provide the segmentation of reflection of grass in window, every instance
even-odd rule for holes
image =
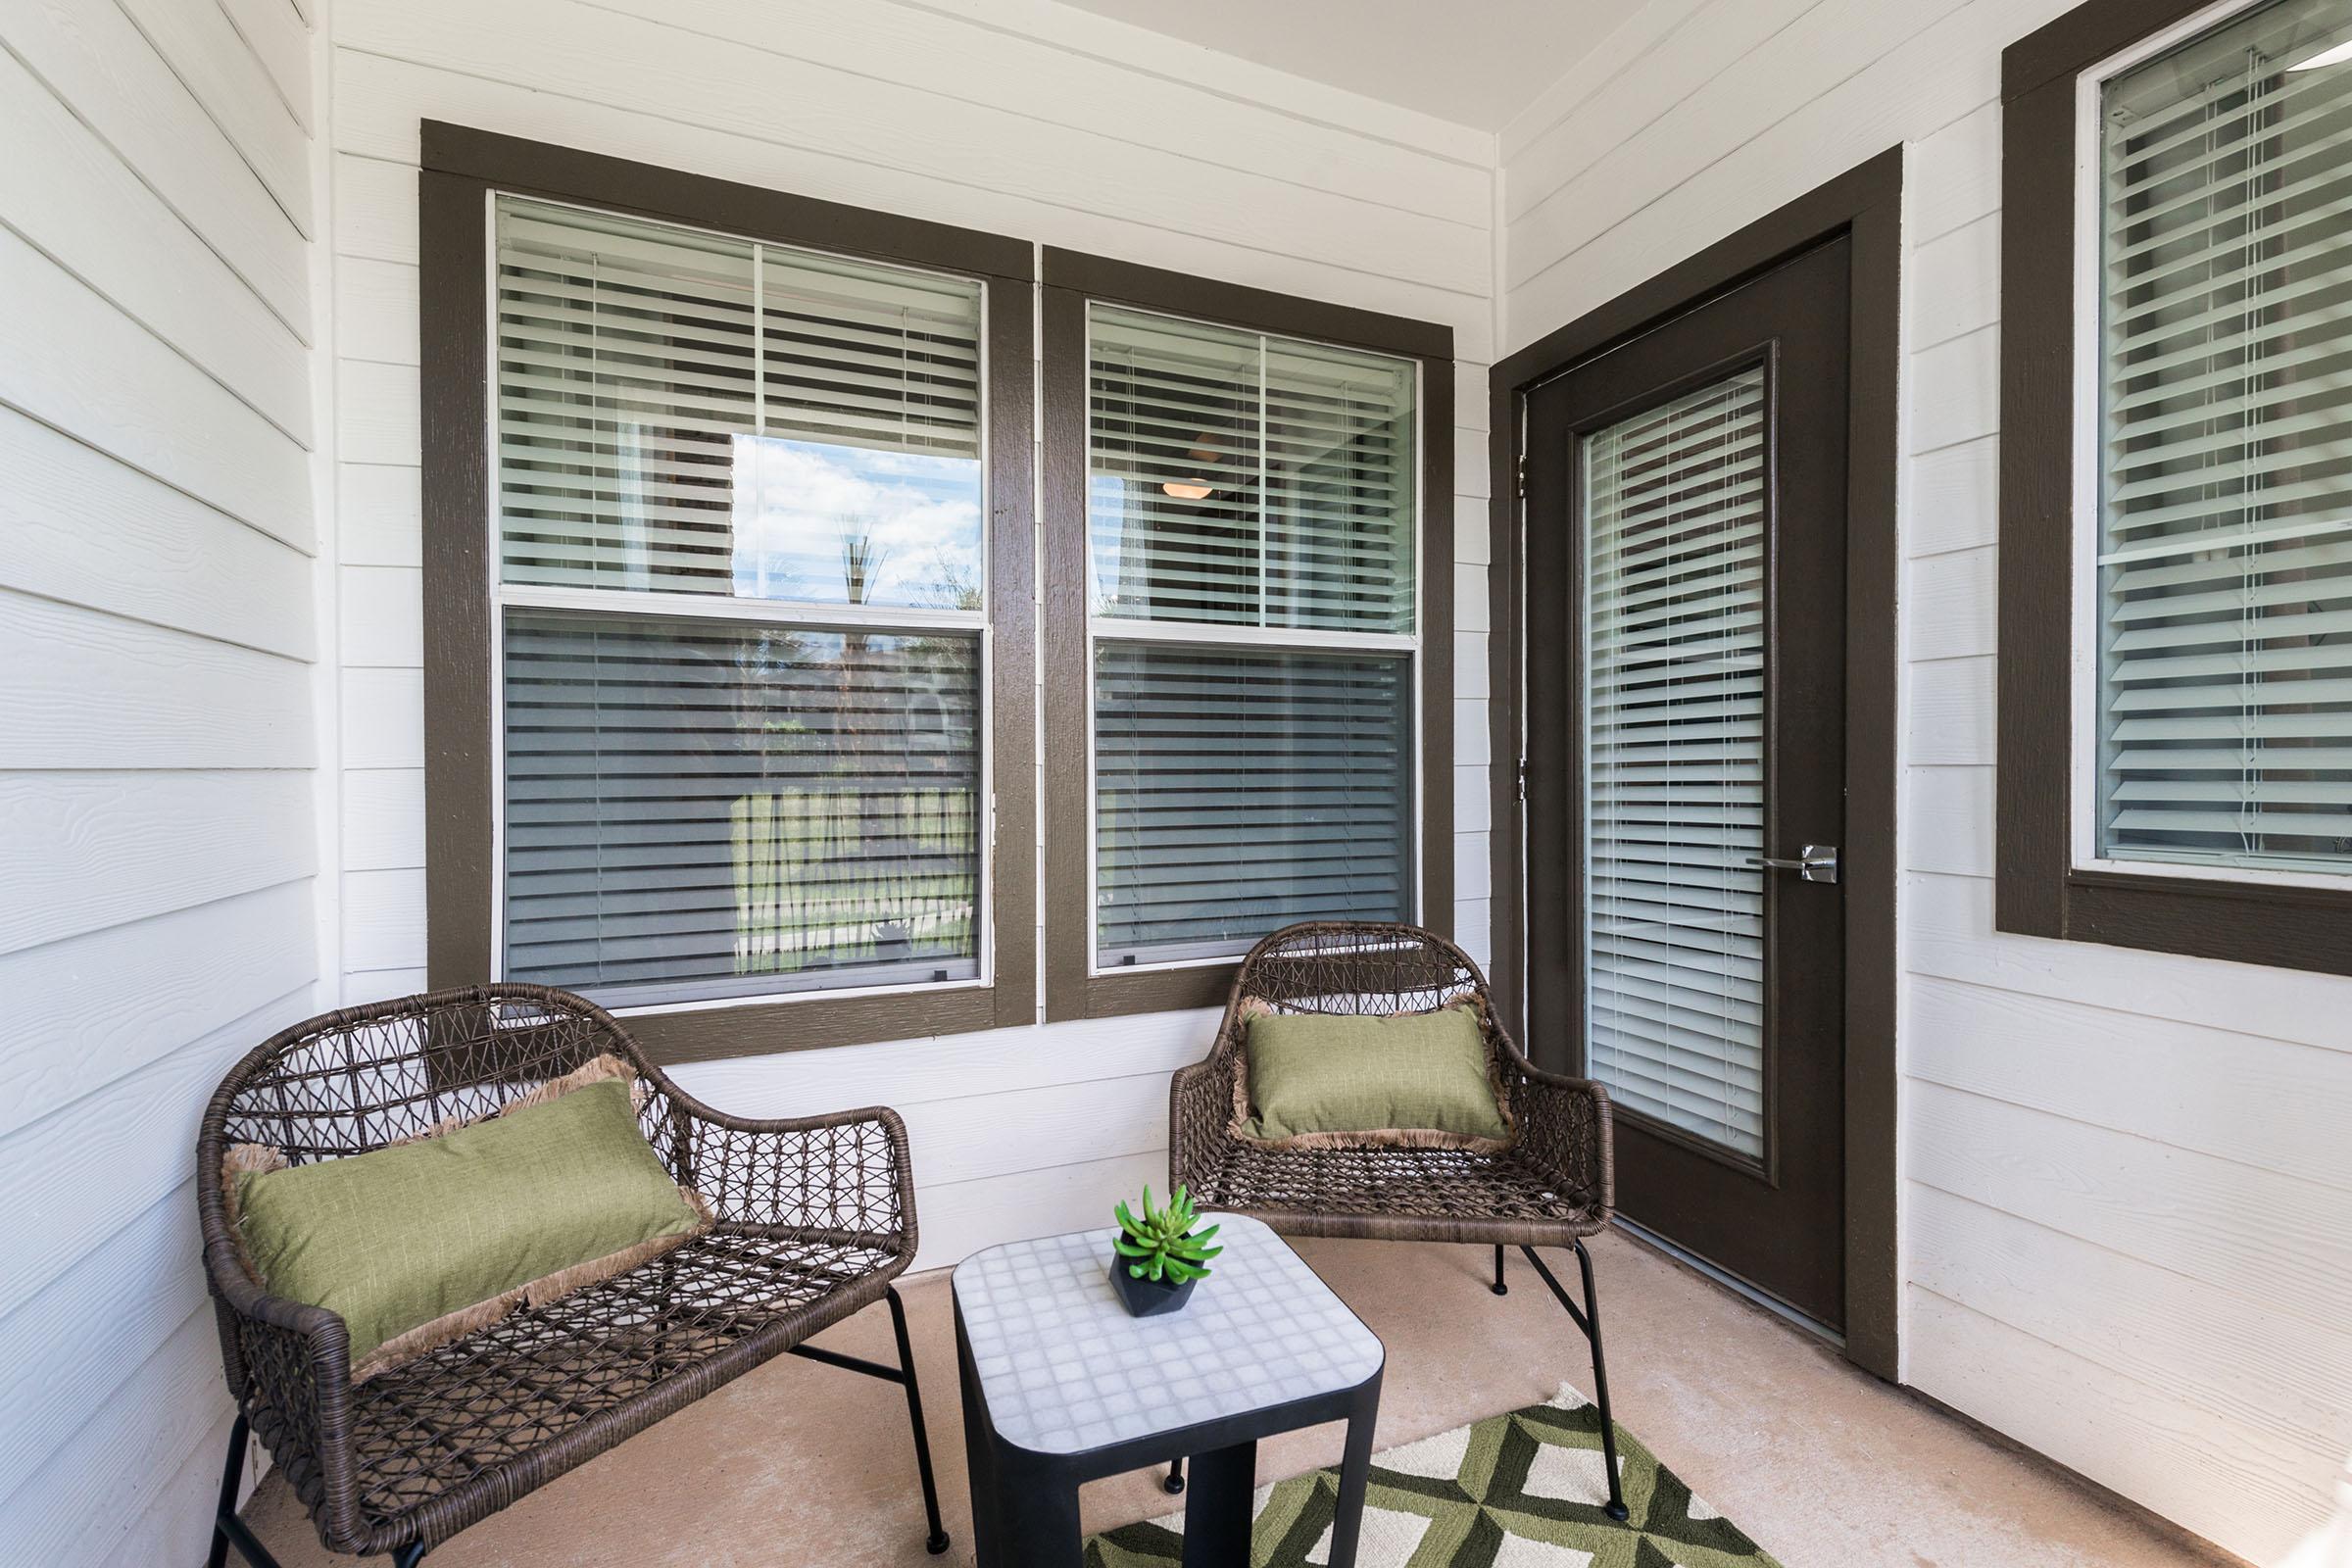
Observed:
[[[737,973],[792,972],[860,963],[972,956],[976,891],[975,796],[967,789],[919,788],[872,792],[852,787],[751,794],[732,802],[731,832],[737,917]]]

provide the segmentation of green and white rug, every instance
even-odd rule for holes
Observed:
[[[1358,1568],[1779,1568],[1772,1557],[1698,1498],[1621,1426],[1617,1430],[1621,1476],[1632,1519],[1621,1525],[1605,1516],[1606,1486],[1597,1409],[1566,1386],[1552,1401],[1491,1418],[1373,1456],[1358,1556]],[[1250,1568],[1308,1568],[1326,1563],[1337,1494],[1337,1470],[1324,1470],[1258,1489]],[[1180,1513],[1103,1533],[1087,1542],[1085,1568],[1159,1568],[1181,1562]]]

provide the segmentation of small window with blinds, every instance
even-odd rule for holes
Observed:
[[[614,1005],[661,1005],[788,994],[977,982],[987,970],[984,509],[981,282],[537,201],[495,200],[493,449],[496,514],[501,972],[505,978],[564,986]]]
[[[1417,362],[1095,303],[1088,309],[1088,523],[1094,786],[1094,965],[1097,972],[1230,958],[1282,925],[1314,918],[1411,919],[1416,906],[1417,437]]]
[[[2095,572],[2086,574],[2090,744],[2077,760],[2090,779],[2077,794],[2092,858],[2243,880],[2339,878],[2352,871],[2352,5],[2343,0],[2280,0],[2185,38],[2152,40],[2135,63],[2084,79],[2084,118],[2095,140],[2096,187],[2083,192],[2088,260],[2081,346],[2092,359],[2097,407],[2082,411],[2080,470],[2096,485]]]

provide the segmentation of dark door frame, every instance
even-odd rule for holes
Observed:
[[[1896,983],[1898,645],[1896,627],[1902,150],[1898,145],[1498,362],[1491,370],[1491,657],[1493,976],[1497,1003],[1542,1066],[1579,1070],[1575,1042],[1525,1036],[1524,779],[1522,471],[1525,400],[1529,390],[1719,296],[1803,251],[1842,234],[1852,239],[1848,472],[1845,917],[1845,1353],[1852,1362],[1886,1379],[1897,1376]]]

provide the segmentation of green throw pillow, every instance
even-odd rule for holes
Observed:
[[[1487,1045],[1474,1008],[1453,1005],[1437,1011],[1389,1017],[1268,1013],[1250,1020],[1246,1044],[1250,1120],[1239,1129],[1246,1136],[1271,1142],[1409,1144],[1430,1147],[1483,1147],[1507,1143],[1511,1133],[1491,1079]]]
[[[626,1078],[609,1078],[453,1132],[343,1158],[239,1175],[237,1216],[246,1253],[265,1287],[276,1296],[332,1309],[348,1324],[355,1377],[384,1369],[369,1356],[410,1331],[425,1330],[405,1348],[410,1356],[496,1318],[521,1299],[541,1299],[626,1267],[708,1228],[639,1130]]]

